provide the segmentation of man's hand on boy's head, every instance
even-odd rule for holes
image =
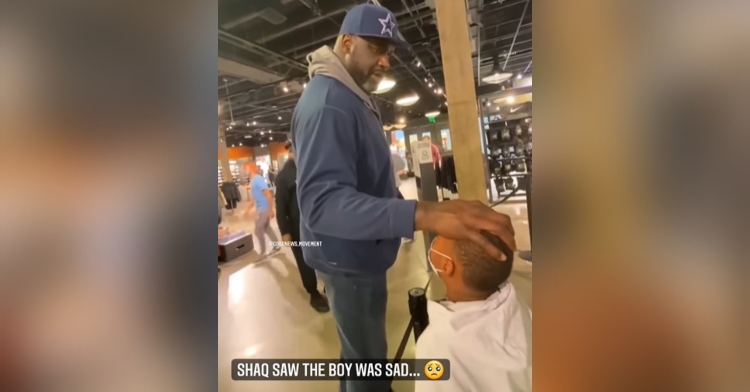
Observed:
[[[515,233],[509,216],[495,211],[488,206],[478,201],[453,200],[441,202],[419,202],[415,218],[415,229],[432,232],[452,240],[468,240],[476,244],[490,256],[503,261],[508,260],[503,251],[481,234],[482,229],[497,236],[513,251],[516,251]]]

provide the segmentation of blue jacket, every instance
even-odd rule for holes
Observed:
[[[395,261],[402,238],[413,238],[416,201],[399,199],[393,173],[390,150],[385,138],[378,114],[363,100],[361,94],[334,77],[318,74],[312,78],[297,104],[292,121],[292,137],[297,163],[297,193],[301,216],[301,241],[320,241],[321,247],[303,247],[305,262],[318,271],[330,274],[372,275],[385,272]]]

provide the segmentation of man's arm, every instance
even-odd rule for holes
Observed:
[[[263,189],[263,193],[267,200],[267,201],[269,208],[269,215],[272,219],[275,215],[275,207],[274,197],[271,191],[268,187],[265,187],[265,189]]]
[[[291,235],[293,226],[290,219],[291,199],[291,194],[286,179],[288,173],[282,172],[277,175],[276,180],[276,217],[279,229],[282,236],[287,235]]]
[[[298,197],[302,219],[310,229],[321,234],[351,240],[374,240],[406,237],[413,238],[416,201],[408,200],[378,198],[356,191],[357,181],[358,138],[355,121],[351,115],[339,109],[327,106],[320,109],[301,124],[296,133],[296,141],[298,172]]]

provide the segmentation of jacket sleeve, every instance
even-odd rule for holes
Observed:
[[[275,198],[276,210],[276,217],[280,233],[283,235],[291,234],[293,226],[290,218],[291,204],[292,196],[291,198],[290,188],[287,179],[288,176],[286,172],[282,171],[276,178],[276,194]]]
[[[310,114],[305,118],[298,118],[295,146],[297,153],[298,183],[298,198],[302,220],[314,232],[333,237],[351,240],[374,240],[413,237],[416,201],[393,198],[380,198],[358,192],[356,188],[358,181],[366,181],[370,179],[357,179],[358,134],[356,121],[351,114],[330,106],[325,106]]]

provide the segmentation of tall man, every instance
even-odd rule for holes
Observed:
[[[283,241],[300,241],[300,215],[297,198],[296,181],[297,168],[294,159],[294,153],[290,142],[286,146],[288,153],[288,160],[276,177],[276,216],[278,225]],[[330,310],[327,300],[321,295],[317,288],[317,281],[315,270],[305,263],[302,248],[295,246],[292,250],[304,288],[311,296],[310,303],[313,308],[320,313],[324,313]]]
[[[267,255],[266,250],[266,235],[270,241],[279,241],[270,224],[270,220],[275,217],[273,196],[264,178],[260,175],[259,170],[256,164],[252,162],[245,163],[245,169],[248,173],[250,177],[251,194],[256,206],[255,234],[258,238],[259,244],[259,253],[262,257],[280,250],[278,247],[273,247]]]
[[[412,238],[416,230],[435,232],[449,239],[472,240],[493,257],[504,260],[503,253],[479,233],[482,229],[495,234],[511,247],[515,249],[514,232],[508,216],[500,214],[478,201],[453,201],[433,203],[399,199],[394,180],[389,147],[384,137],[379,113],[370,96],[389,68],[389,58],[399,40],[395,16],[386,8],[364,3],[347,12],[334,48],[323,47],[308,56],[310,81],[297,104],[292,121],[292,136],[298,171],[298,197],[302,218],[301,237],[302,241],[320,241],[322,246],[303,248],[305,261],[315,269],[325,284],[340,339],[342,359],[387,358],[385,319],[387,296],[386,272],[395,261],[402,237]],[[342,381],[340,390],[348,392],[385,392],[389,390],[388,382]]]

